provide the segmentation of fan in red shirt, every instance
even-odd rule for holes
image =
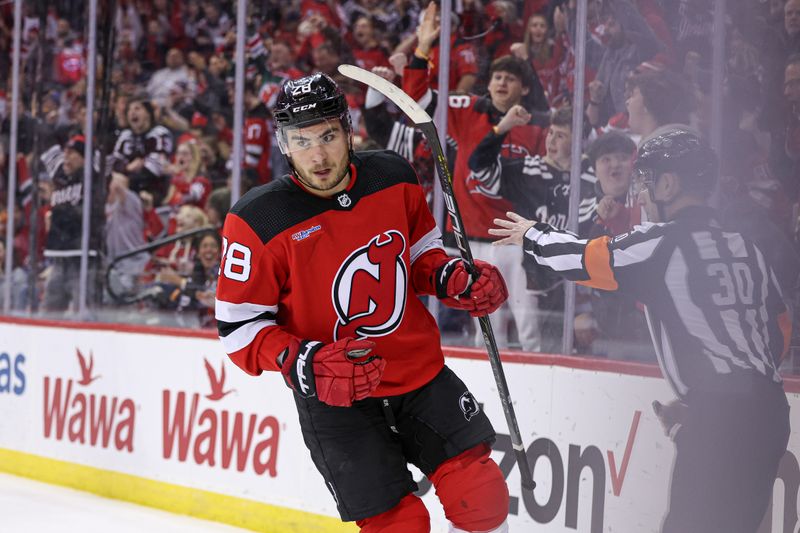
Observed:
[[[487,6],[485,10],[485,19],[487,19],[488,28],[483,38],[483,44],[491,60],[510,54],[512,43],[521,39],[524,32],[524,28],[512,4],[503,0],[496,0]]]
[[[341,26],[341,21],[337,12],[337,3],[333,0],[302,0],[300,7],[301,19],[307,19],[314,15],[318,15],[325,19],[328,25],[338,28]]]
[[[203,174],[204,169],[199,148],[196,141],[192,139],[179,144],[176,150],[174,164],[167,168],[171,175],[170,185],[164,203],[177,208],[182,205],[194,205],[204,209],[208,197],[211,191],[211,183]]]
[[[507,296],[502,278],[492,264],[477,262],[474,282],[462,259],[448,257],[413,168],[397,154],[388,151],[354,152],[352,127],[344,94],[330,77],[320,73],[284,83],[274,113],[278,144],[293,173],[246,193],[228,213],[223,232],[223,257],[217,289],[216,316],[222,345],[233,361],[250,375],[279,370],[292,390],[305,443],[334,498],[342,520],[355,521],[363,533],[386,531],[429,532],[431,520],[407,466],[414,463],[431,481],[450,521],[461,531],[507,533],[508,491],[501,471],[489,456],[495,433],[481,407],[460,379],[444,365],[438,328],[419,296],[437,296],[444,304],[482,316],[495,310]]]
[[[73,43],[60,49],[54,59],[55,72],[54,73],[55,81],[64,86],[69,86],[74,84],[81,80],[84,76],[85,65],[84,56],[84,49],[81,43],[76,40]]]
[[[182,275],[188,275],[191,271],[196,252],[192,236],[161,247],[157,249],[148,268],[149,271],[157,273],[164,269],[168,269]],[[177,213],[170,221],[168,235],[172,235],[200,228],[209,224],[204,211],[194,205],[184,205],[178,209]]]
[[[261,184],[268,183],[272,178],[270,165],[271,145],[271,137],[270,112],[264,102],[255,81],[249,79],[245,81],[244,96],[244,101],[246,112],[243,131],[244,137],[244,155],[243,168],[253,179],[254,183]],[[232,94],[233,87],[228,87],[230,101],[233,101]]]
[[[305,74],[296,67],[294,52],[288,42],[280,40],[272,40],[269,49],[269,56],[267,64],[271,74],[276,77],[280,77],[288,79],[297,79]]]
[[[450,57],[449,62],[448,92],[469,93],[477,80],[478,68],[478,57],[477,52],[470,42],[459,35],[461,21],[461,17],[455,13],[451,13]],[[416,42],[418,46],[415,52],[424,49],[424,58],[427,63],[429,78],[429,83],[432,88],[438,89],[438,79],[440,59],[439,34],[440,17],[436,4],[431,2],[426,10],[420,12],[420,19],[416,34],[412,34],[405,38],[395,49],[395,54],[408,54]],[[419,41],[419,30],[425,23],[426,18],[433,31],[430,37],[426,37],[424,42]]]
[[[506,56],[494,61],[490,68],[489,93],[482,97],[470,95],[451,95],[448,99],[448,134],[458,145],[453,176],[453,190],[464,220],[464,228],[474,255],[497,265],[511,289],[512,299],[495,317],[497,342],[500,347],[508,346],[508,327],[511,320],[515,321],[519,329],[526,328],[520,335],[521,347],[528,351],[539,351],[541,344],[540,332],[535,328],[536,295],[526,288],[521,251],[515,247],[491,246],[488,230],[496,217],[501,219],[512,206],[509,201],[489,191],[477,177],[472,175],[468,163],[470,155],[478,144],[489,134],[503,135],[502,156],[509,158],[522,158],[544,153],[544,141],[542,115],[534,113],[531,123],[504,131],[495,130],[507,112],[519,103],[534,111],[537,106],[547,108],[547,103],[541,97],[543,92],[528,63],[516,57]],[[430,4],[417,31],[419,45],[411,62],[403,72],[403,90],[427,109],[432,115],[437,103],[437,96],[429,86],[428,62],[425,57],[438,33],[434,18],[436,5]],[[531,94],[539,94],[541,98],[535,98],[529,99]],[[484,341],[475,339],[479,346]]]
[[[380,44],[376,38],[374,24],[371,17],[363,15],[357,18],[353,24],[352,31],[348,40],[354,57],[358,66],[366,70],[371,70],[377,66],[389,67],[388,57],[388,53]]]
[[[454,34],[451,34],[450,43],[451,51],[450,55],[449,88],[450,92],[469,93],[476,81],[478,70],[476,51],[470,42],[466,41]],[[432,88],[438,88],[438,79],[440,59],[440,48],[438,43],[431,45],[428,54],[428,59],[430,68],[429,75]]]
[[[566,95],[566,87],[562,88],[562,80],[560,70],[561,64],[564,60],[565,42],[565,29],[563,16],[557,14],[554,18],[561,24],[556,26],[556,34],[554,40],[548,37],[548,25],[547,18],[540,14],[534,14],[528,20],[522,42],[514,43],[511,47],[511,51],[514,55],[530,62],[538,76],[546,94],[548,100],[556,108]]]

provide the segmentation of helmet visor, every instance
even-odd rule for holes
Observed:
[[[282,154],[289,155],[322,146],[333,145],[342,141],[346,143],[347,133],[339,118],[328,118],[307,123],[282,127],[277,132],[277,140]]]

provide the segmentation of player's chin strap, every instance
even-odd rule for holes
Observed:
[[[478,532],[470,532],[457,528],[451,524],[450,526],[449,533],[509,533],[509,528],[507,520],[506,520],[498,527],[488,531]]]

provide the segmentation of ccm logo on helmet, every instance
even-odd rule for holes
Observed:
[[[297,112],[303,111],[315,108],[317,105],[317,103],[310,103],[312,104],[308,104],[296,107],[295,107],[291,110],[296,113]]]

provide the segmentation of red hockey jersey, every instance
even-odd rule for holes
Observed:
[[[450,95],[449,100],[447,134],[458,144],[453,176],[453,190],[463,218],[467,237],[471,239],[496,240],[488,234],[488,229],[494,226],[493,219],[504,218],[507,211],[511,210],[512,204],[498,195],[488,194],[479,181],[470,178],[469,157],[480,142],[502,118],[503,114],[492,105],[489,98],[469,95]],[[541,127],[530,124],[512,129],[505,137],[502,156],[512,158],[544,154],[544,137]],[[431,116],[436,104],[434,94],[429,90],[427,69],[416,57],[404,71],[403,90],[422,105],[427,105]]]
[[[216,316],[221,340],[231,359],[249,374],[257,375],[266,370],[279,370],[275,359],[288,345],[291,338],[316,340],[328,343],[347,337],[367,337],[377,344],[373,352],[387,360],[386,370],[374,396],[398,395],[415,389],[430,381],[444,365],[437,325],[417,295],[434,293],[432,274],[437,266],[447,260],[441,244],[441,236],[430,213],[413,168],[394,152],[364,152],[354,155],[349,188],[328,199],[312,195],[289,176],[248,192],[233,208],[225,220],[222,265],[217,288]]]

